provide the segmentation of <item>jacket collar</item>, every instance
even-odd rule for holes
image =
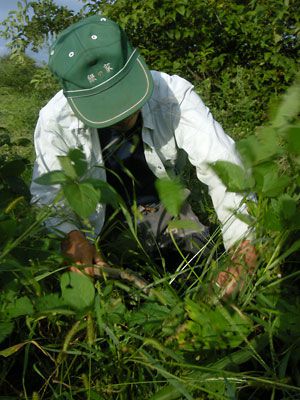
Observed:
[[[144,106],[143,106],[141,110],[143,119],[143,127],[146,128],[153,130],[154,129],[154,125],[152,115],[150,111],[150,108],[148,102],[146,102]]]

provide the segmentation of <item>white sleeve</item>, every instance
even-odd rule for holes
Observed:
[[[208,164],[221,160],[228,161],[236,164],[241,165],[241,162],[236,151],[234,141],[227,135],[219,124],[214,119],[208,108],[204,104],[200,98],[194,91],[192,85],[183,80],[185,84],[184,89],[178,94],[177,99],[179,98],[178,108],[174,106],[173,113],[180,113],[179,119],[177,117],[178,124],[175,128],[175,135],[178,147],[183,149],[188,155],[189,161],[195,166],[198,179],[208,186],[209,192],[216,212],[221,225],[224,245],[226,249],[230,248],[233,244],[244,237],[250,237],[249,226],[234,216],[232,210],[246,213],[245,206],[240,207],[243,197],[239,194],[227,191],[224,185]]]
[[[36,159],[34,164],[32,180],[30,189],[32,196],[32,203],[40,206],[45,205],[51,206],[60,189],[60,185],[41,185],[36,183],[35,179],[48,172],[61,169],[57,156],[62,155],[67,155],[68,151],[68,147],[60,130],[59,125],[46,116],[42,109],[37,123],[34,136],[34,140],[36,155]],[[48,228],[58,232],[67,233],[78,228],[78,222],[75,216],[68,207],[65,206],[63,202],[59,202],[56,206],[57,217],[50,217],[45,223]]]

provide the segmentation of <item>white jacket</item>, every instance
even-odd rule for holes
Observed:
[[[215,210],[221,224],[224,244],[226,249],[247,234],[248,226],[232,215],[231,210],[240,208],[242,195],[226,191],[225,186],[207,164],[220,160],[224,160],[240,164],[233,140],[225,134],[222,128],[213,118],[209,110],[195,92],[191,83],[175,75],[171,76],[160,72],[152,71],[154,82],[154,90],[152,96],[142,109],[143,124],[142,135],[146,160],[150,168],[157,177],[164,177],[169,170],[175,172],[180,153],[186,153],[190,162],[195,167],[198,179],[208,186]],[[49,102],[41,111],[35,132],[35,144],[36,156],[31,187],[34,203],[50,205],[53,201],[59,189],[59,185],[47,186],[37,184],[33,181],[41,175],[49,171],[61,169],[57,156],[67,154],[69,149],[81,146],[89,166],[89,175],[98,179],[105,180],[105,169],[98,166],[103,166],[103,160],[97,130],[86,126],[75,116],[61,90]],[[100,233],[104,222],[105,205],[99,204],[95,212],[90,218],[90,222],[96,234]],[[81,228],[71,220],[63,220],[59,217],[48,221],[48,226],[55,227],[65,233]]]

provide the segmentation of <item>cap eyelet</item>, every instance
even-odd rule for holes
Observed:
[[[95,40],[99,37],[96,35],[92,35],[91,38],[93,40]]]
[[[104,22],[108,20],[106,18],[102,18],[101,17],[100,21]]]
[[[72,50],[69,54],[69,56],[70,58],[74,56],[75,54]]]

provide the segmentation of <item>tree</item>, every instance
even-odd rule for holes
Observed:
[[[44,0],[32,1],[22,0],[17,2],[17,10],[10,11],[8,18],[2,21],[2,31],[0,31],[0,36],[9,40],[8,47],[10,48],[12,58],[18,58],[22,63],[22,56],[28,48],[37,53],[45,43],[49,42],[55,34],[64,29],[79,18],[74,12],[66,7],[58,6],[51,0]]]
[[[256,126],[263,121],[271,97],[285,90],[292,82],[298,67],[297,62],[299,54],[299,14],[296,0],[270,0],[266,2],[262,0],[221,0],[143,0],[89,0],[78,15],[66,8],[55,5],[52,0],[38,0],[29,2],[23,0],[23,5],[19,2],[18,11],[12,12],[7,20],[3,22],[5,30],[2,34],[11,39],[13,50],[19,46],[23,50],[30,46],[34,50],[38,50],[44,40],[83,16],[99,12],[116,21],[125,29],[134,45],[139,47],[150,67],[170,73],[176,73],[195,83],[197,89],[209,105],[219,110],[224,120],[233,126],[237,120],[255,120]]]

